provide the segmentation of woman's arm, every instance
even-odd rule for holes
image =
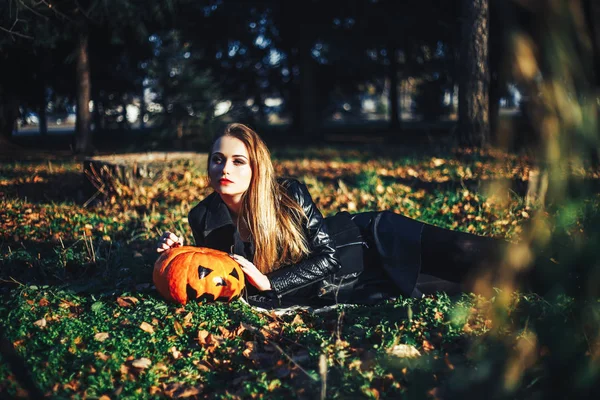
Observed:
[[[194,239],[196,247],[205,247],[205,238],[201,231],[201,222],[206,211],[205,207],[198,205],[191,210],[188,215],[188,222],[193,234]]]
[[[307,218],[305,229],[311,256],[298,263],[281,267],[277,270],[267,275],[271,283],[271,287],[275,294],[279,297],[311,284],[339,270],[341,265],[335,254],[335,243],[329,235],[322,215],[314,203],[305,185],[295,180],[290,180],[288,184],[288,191],[303,209]]]

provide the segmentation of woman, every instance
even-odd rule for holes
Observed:
[[[242,268],[250,285],[247,292],[249,302],[270,306],[305,304],[321,305],[336,302],[371,303],[400,295],[421,297],[423,287],[432,290],[457,289],[449,281],[461,283],[480,266],[496,262],[505,243],[493,239],[446,230],[422,223],[388,211],[360,213],[353,215],[343,212],[325,220],[314,203],[305,185],[294,179],[276,179],[269,152],[265,144],[253,130],[242,124],[230,124],[214,142],[208,159],[208,178],[214,191],[190,211],[188,218],[197,246],[213,248],[227,252]],[[159,240],[157,251],[161,252],[182,243],[184,239],[166,231]],[[428,286],[418,280],[424,274],[430,274],[448,281],[435,280]]]

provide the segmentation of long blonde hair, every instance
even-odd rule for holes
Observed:
[[[287,194],[286,189],[277,182],[269,151],[263,140],[248,126],[238,123],[228,124],[222,134],[215,139],[225,136],[237,138],[243,142],[248,152],[250,165],[252,172],[251,181],[248,189],[244,194],[240,213],[238,217],[243,219],[247,225],[253,238],[255,249],[253,262],[262,273],[268,273],[285,264],[297,262],[309,254],[308,244],[303,229],[303,224],[307,218],[301,206]]]

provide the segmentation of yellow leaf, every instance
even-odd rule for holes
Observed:
[[[147,358],[143,357],[142,358],[134,360],[131,364],[133,367],[141,369],[145,369],[151,366],[152,364],[151,360]]]
[[[393,356],[400,358],[415,358],[421,355],[419,351],[413,346],[405,344],[399,344],[387,349],[387,353]]]
[[[182,326],[178,321],[174,321],[174,328],[175,330],[178,335],[182,335],[184,332],[184,330]]]
[[[102,332],[94,335],[94,339],[98,341],[102,342],[109,338],[110,334],[106,332]]]
[[[154,333],[154,329],[153,326],[146,322],[142,322],[140,326],[140,328],[144,331],[148,333]]]

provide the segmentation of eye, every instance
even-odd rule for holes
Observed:
[[[236,159],[235,161],[234,159],[234,164],[237,165],[243,165],[247,163],[244,160],[240,159]]]
[[[198,268],[198,273],[199,279],[202,279],[209,275],[213,270],[209,268],[207,268],[201,265],[199,265]]]
[[[239,275],[236,269],[233,269],[231,273],[229,274],[232,276],[236,278],[237,279],[239,279]]]
[[[220,164],[222,162],[222,158],[219,156],[213,156],[211,160],[213,162],[211,163]]]

